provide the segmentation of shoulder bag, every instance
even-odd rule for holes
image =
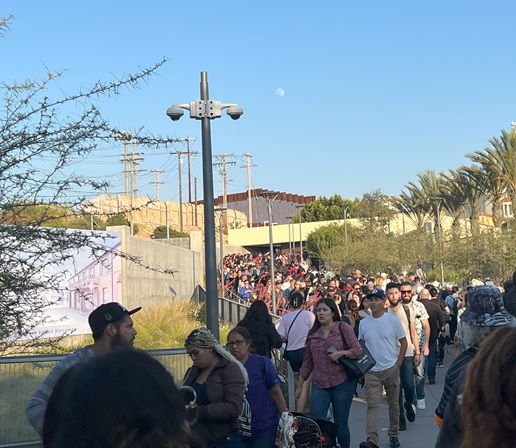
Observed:
[[[336,361],[343,367],[349,381],[355,381],[359,379],[377,363],[367,348],[363,340],[359,340],[362,350],[362,356],[355,359],[343,356]],[[346,342],[342,328],[342,324],[339,324],[339,329],[343,343],[343,347],[347,350],[349,346]]]
[[[297,318],[303,310],[300,310],[293,320],[288,329],[286,337],[285,348],[283,354],[283,360],[284,358],[287,362],[288,360],[288,354],[287,350],[288,344],[288,336],[293,324]]]

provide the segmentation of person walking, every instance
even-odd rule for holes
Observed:
[[[243,408],[244,392],[248,382],[247,372],[242,364],[220,345],[209,329],[199,328],[192,331],[185,340],[185,347],[194,364],[187,371],[182,384],[193,387],[197,396],[198,419],[192,431],[199,434],[207,443],[207,448],[240,448],[239,417]]]
[[[366,346],[377,363],[365,376],[365,383],[367,407],[367,422],[366,427],[367,441],[360,443],[360,448],[379,448],[379,407],[383,389],[385,388],[389,410],[389,425],[388,432],[390,448],[399,448],[399,403],[400,371],[407,348],[407,340],[402,325],[397,317],[386,312],[384,291],[380,289],[374,289],[366,296],[372,314],[360,321],[359,332],[359,339],[364,341]]]
[[[350,325],[340,321],[340,314],[333,299],[323,298],[315,304],[316,320],[308,335],[305,354],[295,395],[298,400],[301,396],[304,382],[312,375],[312,401],[311,412],[321,418],[326,419],[330,404],[333,409],[334,421],[337,426],[337,437],[341,448],[350,448],[350,434],[348,421],[350,409],[356,385],[356,381],[349,380],[342,366],[336,360],[342,356],[357,358],[362,355],[362,349]],[[340,329],[344,337],[343,342]]]
[[[279,420],[278,415],[288,408],[279,385],[279,377],[271,360],[266,357],[249,353],[251,336],[248,330],[243,327],[235,327],[228,334],[227,340],[230,353],[245,366],[249,379],[249,384],[245,396],[251,408],[251,439],[241,439],[241,448],[274,448],[276,435]]]
[[[414,422],[416,417],[416,397],[414,371],[420,364],[421,360],[421,355],[417,333],[415,327],[415,319],[413,310],[402,302],[401,297],[400,285],[397,283],[389,283],[386,290],[389,304],[387,311],[397,317],[401,323],[407,338],[407,348],[400,371],[400,381],[399,404],[400,413],[399,428],[400,432],[406,430],[406,421]]]
[[[432,298],[429,290],[425,288],[420,291],[419,296],[420,301],[426,309],[429,316],[428,322],[430,326],[429,349],[429,354],[425,362],[425,371],[428,377],[428,384],[431,385],[435,384],[436,369],[437,363],[437,346],[439,335],[443,334],[444,332],[445,323],[444,314],[436,299]]]
[[[137,334],[131,315],[141,310],[141,306],[130,311],[118,302],[111,302],[101,305],[91,312],[88,318],[89,325],[91,329],[94,343],[79,349],[66,357],[55,366],[31,398],[25,410],[27,418],[38,434],[42,437],[44,416],[48,401],[57,382],[65,372],[74,366],[89,359],[90,357],[106,353],[117,348],[132,348]]]
[[[401,283],[400,288],[401,296],[403,304],[412,310],[415,320],[415,327],[419,342],[419,352],[421,353],[420,364],[414,369],[416,388],[417,409],[422,410],[426,409],[425,393],[424,389],[425,383],[425,373],[424,368],[426,360],[429,354],[429,348],[430,326],[428,320],[429,317],[425,307],[422,303],[414,299],[413,290],[410,282],[406,281]]]
[[[283,341],[272,321],[272,318],[264,301],[260,300],[256,300],[251,304],[244,317],[236,326],[248,328],[251,335],[251,353],[272,358],[272,349],[278,349],[283,345]]]

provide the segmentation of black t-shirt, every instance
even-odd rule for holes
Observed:
[[[429,344],[435,343],[436,339],[438,338],[440,329],[445,326],[444,314],[437,300],[421,299],[420,301],[425,307],[429,316],[430,333],[430,337]]]

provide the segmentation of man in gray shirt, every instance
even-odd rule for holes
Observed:
[[[30,400],[25,411],[27,418],[38,434],[42,437],[44,416],[48,401],[58,380],[68,369],[92,356],[105,353],[119,347],[132,347],[137,333],[130,316],[140,310],[141,306],[130,311],[117,302],[112,302],[101,305],[89,314],[88,320],[92,333],[94,343],[78,350],[66,357],[55,366]]]

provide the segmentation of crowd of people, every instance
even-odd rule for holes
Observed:
[[[145,447],[270,448],[283,445],[276,435],[280,417],[287,410],[274,353],[281,347],[284,359],[295,373],[296,411],[309,414],[315,418],[333,420],[340,447],[350,447],[349,417],[358,382],[349,378],[337,359],[344,357],[355,359],[362,356],[361,340],[377,363],[359,381],[364,386],[367,409],[365,437],[359,448],[377,448],[380,442],[379,413],[382,396],[387,402],[389,411],[388,442],[391,448],[401,447],[399,434],[416,421],[418,410],[426,409],[425,388],[436,383],[436,371],[443,363],[446,346],[453,347],[455,358],[451,360],[435,419],[440,429],[436,448],[512,447],[516,438],[516,407],[515,318],[509,311],[514,310],[516,273],[504,297],[499,287],[489,284],[461,289],[451,284],[424,283],[416,274],[366,276],[358,269],[346,276],[337,270],[328,273],[323,266],[304,266],[305,258],[278,260],[275,284],[282,293],[277,306],[282,316],[278,328],[273,324],[268,286],[267,256],[227,255],[228,288],[237,290],[242,283],[241,300],[248,290],[253,291],[247,300],[250,306],[245,316],[229,333],[224,347],[206,327],[194,330],[185,338],[185,348],[192,361],[179,389],[169,373],[156,361],[132,347],[136,334],[131,316],[141,309],[128,310],[116,303],[101,305],[88,318],[95,342],[67,357],[56,366],[31,399],[26,411],[29,421],[43,438],[44,447]],[[251,411],[249,434],[243,431],[241,418],[247,406]]]

